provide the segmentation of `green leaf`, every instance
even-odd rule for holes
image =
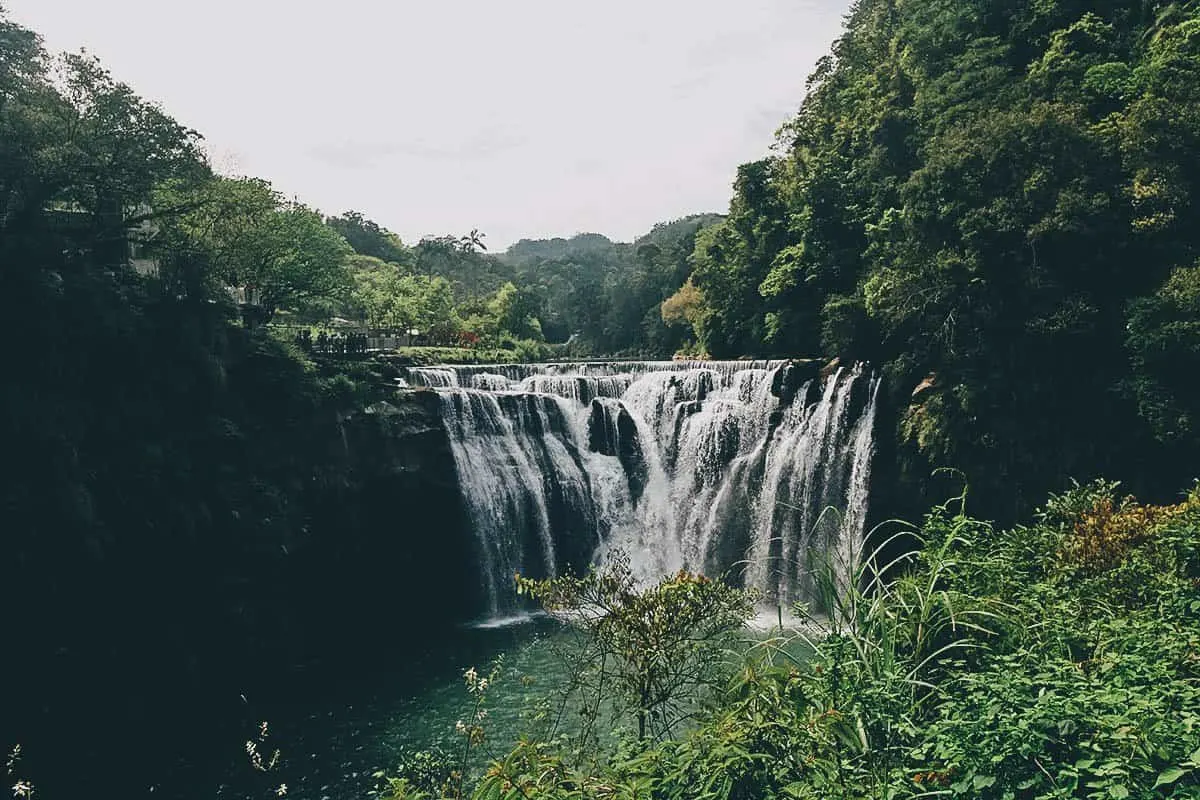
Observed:
[[[1175,782],[1188,773],[1190,771],[1179,767],[1172,767],[1165,770],[1158,776],[1154,788],[1165,785],[1169,785]]]
[[[976,775],[973,780],[973,785],[976,790],[987,788],[993,786],[996,782],[996,777],[994,776]]]

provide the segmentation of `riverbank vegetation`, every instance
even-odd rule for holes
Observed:
[[[450,455],[430,435],[437,397],[417,391],[405,410],[380,404],[402,363],[527,361],[595,355],[823,356],[870,361],[883,373],[873,507],[918,518],[942,488],[937,467],[960,468],[973,484],[972,507],[940,506],[900,540],[921,547],[865,564],[864,583],[812,636],[803,660],[781,642],[761,644],[722,683],[705,674],[704,715],[661,736],[654,687],[636,676],[661,667],[647,637],[624,640],[625,703],[644,734],[613,750],[531,739],[491,766],[473,795],[492,798],[820,798],[824,797],[1135,798],[1199,796],[1200,498],[1171,495],[1195,477],[1200,449],[1200,228],[1194,225],[1200,168],[1200,3],[1051,0],[858,0],[771,156],[739,168],[727,215],[701,214],[657,226],[630,244],[596,234],[523,242],[493,254],[480,230],[407,242],[359,212],[330,215],[283,196],[263,179],[214,174],[199,137],[83,55],[55,56],[0,11],[0,314],[10,333],[0,399],[0,598],[5,609],[6,679],[0,690],[0,741],[22,743],[19,784],[54,798],[93,784],[127,797],[186,775],[173,759],[256,718],[257,695],[328,665],[379,660],[396,607],[431,609],[407,622],[436,629],[477,611],[465,530]],[[362,364],[303,353],[287,331],[333,324],[394,339],[394,359]],[[1065,492],[1070,478],[1117,478],[1147,506],[1100,482]],[[680,576],[667,595],[725,589]],[[690,618],[667,599],[649,627]],[[402,775],[405,797],[442,789]],[[422,444],[411,452],[392,449],[401,432]],[[529,586],[556,605],[562,587]]]
[[[113,795],[136,796],[180,770],[176,760],[196,742],[234,732],[271,687],[289,685],[321,665],[378,650],[368,633],[378,621],[362,610],[415,602],[435,580],[391,584],[392,565],[406,561],[459,563],[455,486],[437,483],[437,450],[426,447],[427,471],[398,469],[389,445],[396,431],[429,427],[422,419],[364,413],[386,391],[368,366],[315,363],[268,334],[266,324],[280,310],[314,302],[336,285],[350,246],[314,211],[283,200],[262,182],[218,179],[206,165],[197,135],[141,99],[86,55],[50,57],[34,34],[0,17],[0,314],[8,334],[0,396],[0,603],[5,613],[5,680],[0,688],[0,741],[24,743],[23,767],[48,796],[78,789],[79,777]],[[427,617],[429,626],[470,614],[471,601],[449,599]],[[395,523],[395,504],[410,504],[411,527]],[[437,524],[442,537],[422,537],[416,532]]]
[[[475,336],[572,342],[572,355],[623,353],[658,356],[823,355],[871,361],[887,374],[885,400],[894,421],[886,450],[898,489],[886,501],[897,513],[919,514],[942,490],[927,478],[938,467],[952,466],[971,474],[984,515],[1010,523],[1027,516],[1040,498],[1073,476],[1113,475],[1148,498],[1190,479],[1198,414],[1189,378],[1199,368],[1200,240],[1192,224],[1197,179],[1197,106],[1200,66],[1195,32],[1200,10],[1190,3],[1020,3],[1011,9],[987,0],[916,7],[885,0],[861,0],[852,6],[843,35],[813,73],[800,111],[781,128],[773,155],[739,168],[727,216],[701,215],[661,226],[629,246],[592,233],[568,239],[520,242],[496,257],[446,237],[392,255],[420,275],[442,275],[452,283],[478,269],[491,299],[461,296],[458,317]]]
[[[24,743],[23,766],[48,796],[67,792],[73,780],[58,759],[67,753],[74,772],[115,793],[135,794],[207,769],[208,748],[192,759],[196,744],[225,738],[257,716],[261,702],[320,675],[381,655],[374,633],[395,608],[417,607],[442,584],[460,589],[405,625],[414,636],[477,613],[467,532],[434,397],[415,397],[401,409],[378,402],[394,392],[398,366],[423,361],[540,361],[559,354],[541,330],[544,302],[530,284],[542,263],[489,255],[482,232],[433,238],[410,245],[358,213],[331,216],[284,196],[261,179],[214,174],[200,136],[133,92],[88,54],[49,55],[36,34],[0,15],[0,314],[9,332],[7,378],[0,384],[0,604],[9,611],[4,634],[12,652],[0,692],[0,744]],[[306,352],[293,342],[300,325],[387,334],[419,345],[373,362]],[[395,585],[398,564],[438,564],[425,576]],[[616,269],[597,288],[622,297]],[[671,291],[656,284],[653,303]],[[630,246],[609,245],[625,259]],[[685,258],[686,243],[669,257]]]
[[[755,800],[817,798],[1182,798],[1200,795],[1200,489],[1171,506],[1148,506],[1121,495],[1113,483],[1096,482],[1050,498],[1031,524],[1000,530],[965,513],[965,496],[934,509],[916,530],[894,522],[876,531],[880,570],[864,567],[859,589],[836,598],[827,616],[796,608],[811,620],[804,633],[783,633],[754,645],[725,671],[726,681],[689,729],[660,737],[630,732],[625,740],[579,748],[579,739],[524,739],[510,754],[493,762],[472,792],[448,793],[415,773],[389,783],[392,800],[440,798],[582,800]],[[622,646],[602,650],[619,662],[630,683],[614,682],[605,690],[620,699],[639,698],[648,717],[658,697],[636,691],[645,676],[659,675],[656,657],[672,657],[681,668],[688,660],[668,644],[679,621],[703,612],[705,631],[747,614],[732,597],[716,602],[682,576],[642,593],[619,592],[609,629],[592,631],[598,645],[616,630],[634,634]],[[617,585],[601,576],[539,592],[553,609],[594,607],[592,587]],[[920,546],[897,553],[898,541]],[[708,652],[709,669],[723,663]],[[685,647],[703,647],[705,636]]]
[[[994,2],[859,0],[851,5],[843,34],[811,75],[802,108],[780,129],[775,155],[739,168],[728,218],[698,235],[690,280],[665,308],[712,356],[733,357],[747,352],[820,353],[873,361],[887,373],[901,471],[909,474],[910,515],[932,499],[921,491],[933,466],[954,466],[970,474],[985,515],[1014,522],[1070,476],[1110,475],[1149,497],[1195,478],[1197,393],[1181,386],[1198,368],[1200,230],[1194,224],[1200,176],[1200,7],[1191,2]]]

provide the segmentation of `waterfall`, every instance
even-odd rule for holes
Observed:
[[[463,500],[475,534],[481,584],[490,614],[513,609],[512,574],[548,577],[602,558],[617,548],[628,553],[640,578],[647,581],[681,569],[723,576],[757,590],[769,602],[821,601],[827,586],[844,592],[859,562],[866,519],[878,379],[862,364],[821,376],[812,362],[732,361],[728,362],[600,362],[412,368],[407,381],[438,393]]]
[[[455,370],[446,368],[410,368],[408,380],[414,385],[419,386],[444,388],[460,386],[458,374]]]

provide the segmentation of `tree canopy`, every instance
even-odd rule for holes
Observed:
[[[356,253],[377,258],[383,261],[398,264],[411,265],[411,254],[401,241],[399,236],[380,226],[374,221],[366,218],[358,211],[347,211],[341,215],[327,218],[326,223],[346,240]]]
[[[799,111],[781,127],[773,154],[738,168],[728,211],[665,222],[628,244],[592,232],[489,251],[478,227],[408,243],[357,210],[330,216],[283,196],[263,179],[214,175],[198,134],[134,92],[86,54],[55,56],[0,10],[0,312],[12,333],[0,398],[0,599],[7,610],[10,679],[0,686],[0,741],[32,735],[59,794],[78,788],[77,774],[118,794],[115,781],[171,766],[170,742],[249,682],[263,688],[320,654],[377,653],[382,610],[443,599],[415,624],[465,619],[471,610],[466,578],[468,531],[455,530],[456,487],[424,475],[427,457],[453,475],[452,455],[437,447],[398,467],[387,437],[399,428],[436,433],[438,397],[413,391],[411,408],[375,413],[396,372],[307,358],[261,323],[290,319],[308,325],[342,315],[361,328],[538,353],[547,341],[572,346],[574,355],[829,356],[870,360],[884,379],[871,501],[891,512],[923,508],[939,466],[963,471],[978,515],[1010,522],[1069,480],[1105,473],[1155,502],[1194,477],[1200,445],[1200,232],[1200,3],[1153,0],[855,0],[843,34],[815,69]],[[1148,631],[1131,683],[1151,692],[1168,646],[1194,688],[1195,642],[1152,616],[1168,610],[1177,628],[1195,617],[1197,500],[1161,509],[1114,501],[1106,485],[1051,500],[1039,532],[1021,527],[959,560],[960,535],[987,542],[998,528],[938,510],[925,527],[949,561],[915,559],[898,584],[937,606],[943,583],[1014,605],[1071,586],[1061,602],[1026,609],[969,657],[988,668],[961,716],[939,720],[967,745],[1007,676],[1027,681],[1016,707],[1040,709],[1046,675],[1019,672],[1040,659],[1077,683],[1134,623]],[[760,714],[758,689],[744,692],[748,718],[774,738],[780,714],[821,710],[794,727],[835,741],[836,765],[867,725],[844,727],[857,702],[899,763],[935,753],[918,740],[892,739],[899,716],[871,690],[821,694],[840,675],[818,658],[805,681],[788,672],[781,701]],[[723,588],[682,574],[616,622],[665,621],[687,660],[686,628],[705,626],[680,600],[721,596]],[[604,646],[627,650],[625,677],[645,724],[680,675],[658,669],[656,643],[620,631]],[[936,644],[905,594],[893,606],[864,601],[894,642]],[[955,762],[968,764],[960,794],[997,787],[983,746],[937,753],[924,779]],[[1196,747],[1180,736],[1137,762],[1145,776],[1186,757],[1193,789]],[[1108,749],[1103,770],[1129,769],[1126,727],[1096,720]],[[767,767],[789,758],[812,776],[801,739],[751,759]],[[915,677],[943,648],[889,671],[910,695]],[[395,580],[400,563],[439,564],[438,574]],[[1060,624],[1082,608],[1096,612],[1084,637]],[[1127,692],[1089,690],[1128,716]],[[1162,694],[1154,712],[1178,723],[1180,703]],[[1096,762],[1073,752],[1061,764],[1077,777]],[[541,586],[543,593],[593,587],[569,581]],[[1052,714],[1047,742],[1071,737]],[[931,715],[907,733],[939,731]],[[682,771],[680,797],[698,785]],[[174,720],[159,710],[188,700]],[[1120,566],[1120,581],[1091,573]],[[1028,772],[1027,751],[1011,758]]]
[[[1182,353],[1168,367],[1148,350],[1162,330],[1184,333],[1194,308],[1183,285],[1199,254],[1200,232],[1192,223],[1200,176],[1200,9],[1194,4],[1153,2],[1117,3],[859,0],[851,7],[844,33],[811,76],[806,101],[780,131],[775,155],[739,169],[728,219],[697,239],[691,284],[671,309],[692,308],[689,317],[702,349],[718,357],[753,352],[814,353],[875,360],[891,375],[892,402],[903,407],[913,386],[936,374],[935,391],[905,414],[899,437],[928,466],[961,466],[989,496],[1034,497],[1071,475],[1116,474],[1138,454],[1151,429],[1173,431],[1170,444],[1197,443],[1168,372],[1187,369]],[[1156,457],[1156,470],[1183,472],[1178,451]]]
[[[684,346],[689,334],[686,328],[668,326],[663,320],[661,306],[685,281],[692,269],[692,254],[698,234],[721,219],[717,214],[700,214],[658,225],[632,243],[616,243],[599,234],[581,234],[570,239],[523,240],[512,246],[501,258],[515,267],[518,283],[542,299],[542,328],[550,341],[573,340],[582,351],[599,354],[625,353],[633,355],[668,356]]]
[[[265,180],[213,178],[198,192],[191,193],[193,209],[163,222],[158,248],[166,258],[185,253],[188,260],[202,260],[213,282],[240,292],[243,302],[261,308],[263,318],[269,320],[279,308],[296,309],[312,302],[335,297],[349,287],[345,261],[353,251],[342,236],[326,225],[319,214],[296,202],[286,202]],[[187,198],[176,198],[172,187],[156,195],[156,204],[185,203]]]

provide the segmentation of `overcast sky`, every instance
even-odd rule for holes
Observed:
[[[839,32],[847,0],[385,0],[103,0],[0,0],[15,20],[41,33],[51,51],[87,49],[142,95],[160,102],[176,119],[204,133],[215,164],[222,172],[257,176],[329,214],[356,208],[413,243],[423,235],[483,230],[493,251],[516,240],[594,231],[627,241],[659,222],[696,212],[726,210],[735,168],[768,152],[775,129],[799,107],[808,73]]]

